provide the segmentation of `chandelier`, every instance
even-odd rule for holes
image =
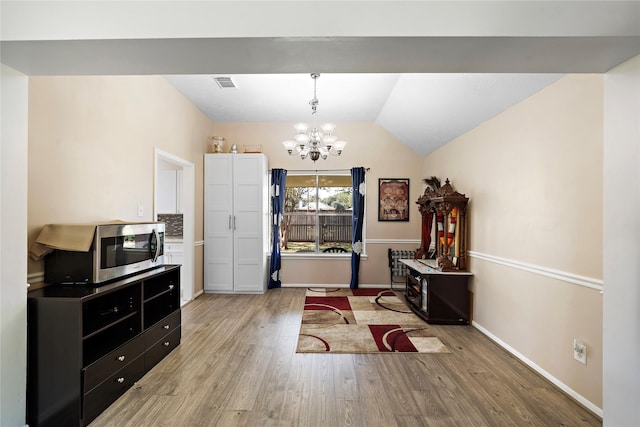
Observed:
[[[303,159],[310,158],[314,162],[320,158],[325,159],[330,155],[339,156],[347,143],[338,139],[333,133],[335,125],[331,123],[322,124],[319,128],[314,124],[311,129],[306,123],[298,123],[293,126],[296,132],[293,140],[287,140],[282,142],[289,155],[299,155]],[[315,117],[319,103],[316,93],[316,86],[320,73],[311,73],[314,84],[313,98],[309,101],[312,111],[312,116]]]

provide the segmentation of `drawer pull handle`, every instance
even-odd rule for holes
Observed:
[[[166,324],[168,325],[164,325],[163,328],[163,329],[168,330],[170,327],[170,325]]]
[[[174,285],[169,285],[168,289],[171,290],[175,289],[174,288]]]
[[[120,384],[124,383],[125,380],[124,377],[120,377],[116,379],[116,382]]]
[[[162,344],[166,347],[167,347],[171,344],[169,343],[171,342],[167,341]]]
[[[117,358],[118,361],[123,362],[125,360],[125,356],[123,355],[119,356]]]

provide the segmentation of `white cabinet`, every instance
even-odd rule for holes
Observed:
[[[169,265],[184,265],[184,243],[181,241],[169,241],[165,240],[163,253],[164,259],[164,264]],[[185,283],[185,268],[180,268],[180,275],[181,283]],[[182,288],[180,296],[182,299],[183,293],[182,295],[183,290]]]
[[[169,242],[165,241],[164,248],[164,260],[165,264],[177,264],[182,265],[184,261],[184,243],[180,242]]]
[[[182,178],[182,170],[164,169],[160,169],[158,172],[158,196],[157,209],[158,213],[172,214],[182,213],[182,202],[181,198]]]
[[[204,207],[205,211],[204,284],[204,292],[247,293],[262,293],[266,288],[266,256],[268,245],[268,185],[266,156],[262,154],[205,154],[205,198]]]

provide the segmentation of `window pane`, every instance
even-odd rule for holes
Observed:
[[[319,214],[320,231],[319,242],[321,252],[342,252],[341,248],[346,252],[351,252],[352,224],[352,220],[351,213],[343,214],[335,212],[329,213]]]
[[[281,226],[281,249],[282,253],[305,252],[321,253],[326,250],[333,252],[351,252],[352,200],[351,177],[347,175],[289,175],[286,180],[285,197],[285,211]]]

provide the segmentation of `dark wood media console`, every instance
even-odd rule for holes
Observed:
[[[27,419],[30,426],[84,426],[88,424],[179,344],[181,337],[180,284],[180,266],[168,265],[98,286],[86,285],[51,285],[28,293],[28,328]]]
[[[405,297],[412,311],[429,323],[438,324],[470,324],[470,300],[468,286],[468,280],[473,275],[469,272],[458,271],[450,272],[443,272],[425,265],[413,260],[400,260],[403,264],[407,265],[409,273],[407,277]]]

